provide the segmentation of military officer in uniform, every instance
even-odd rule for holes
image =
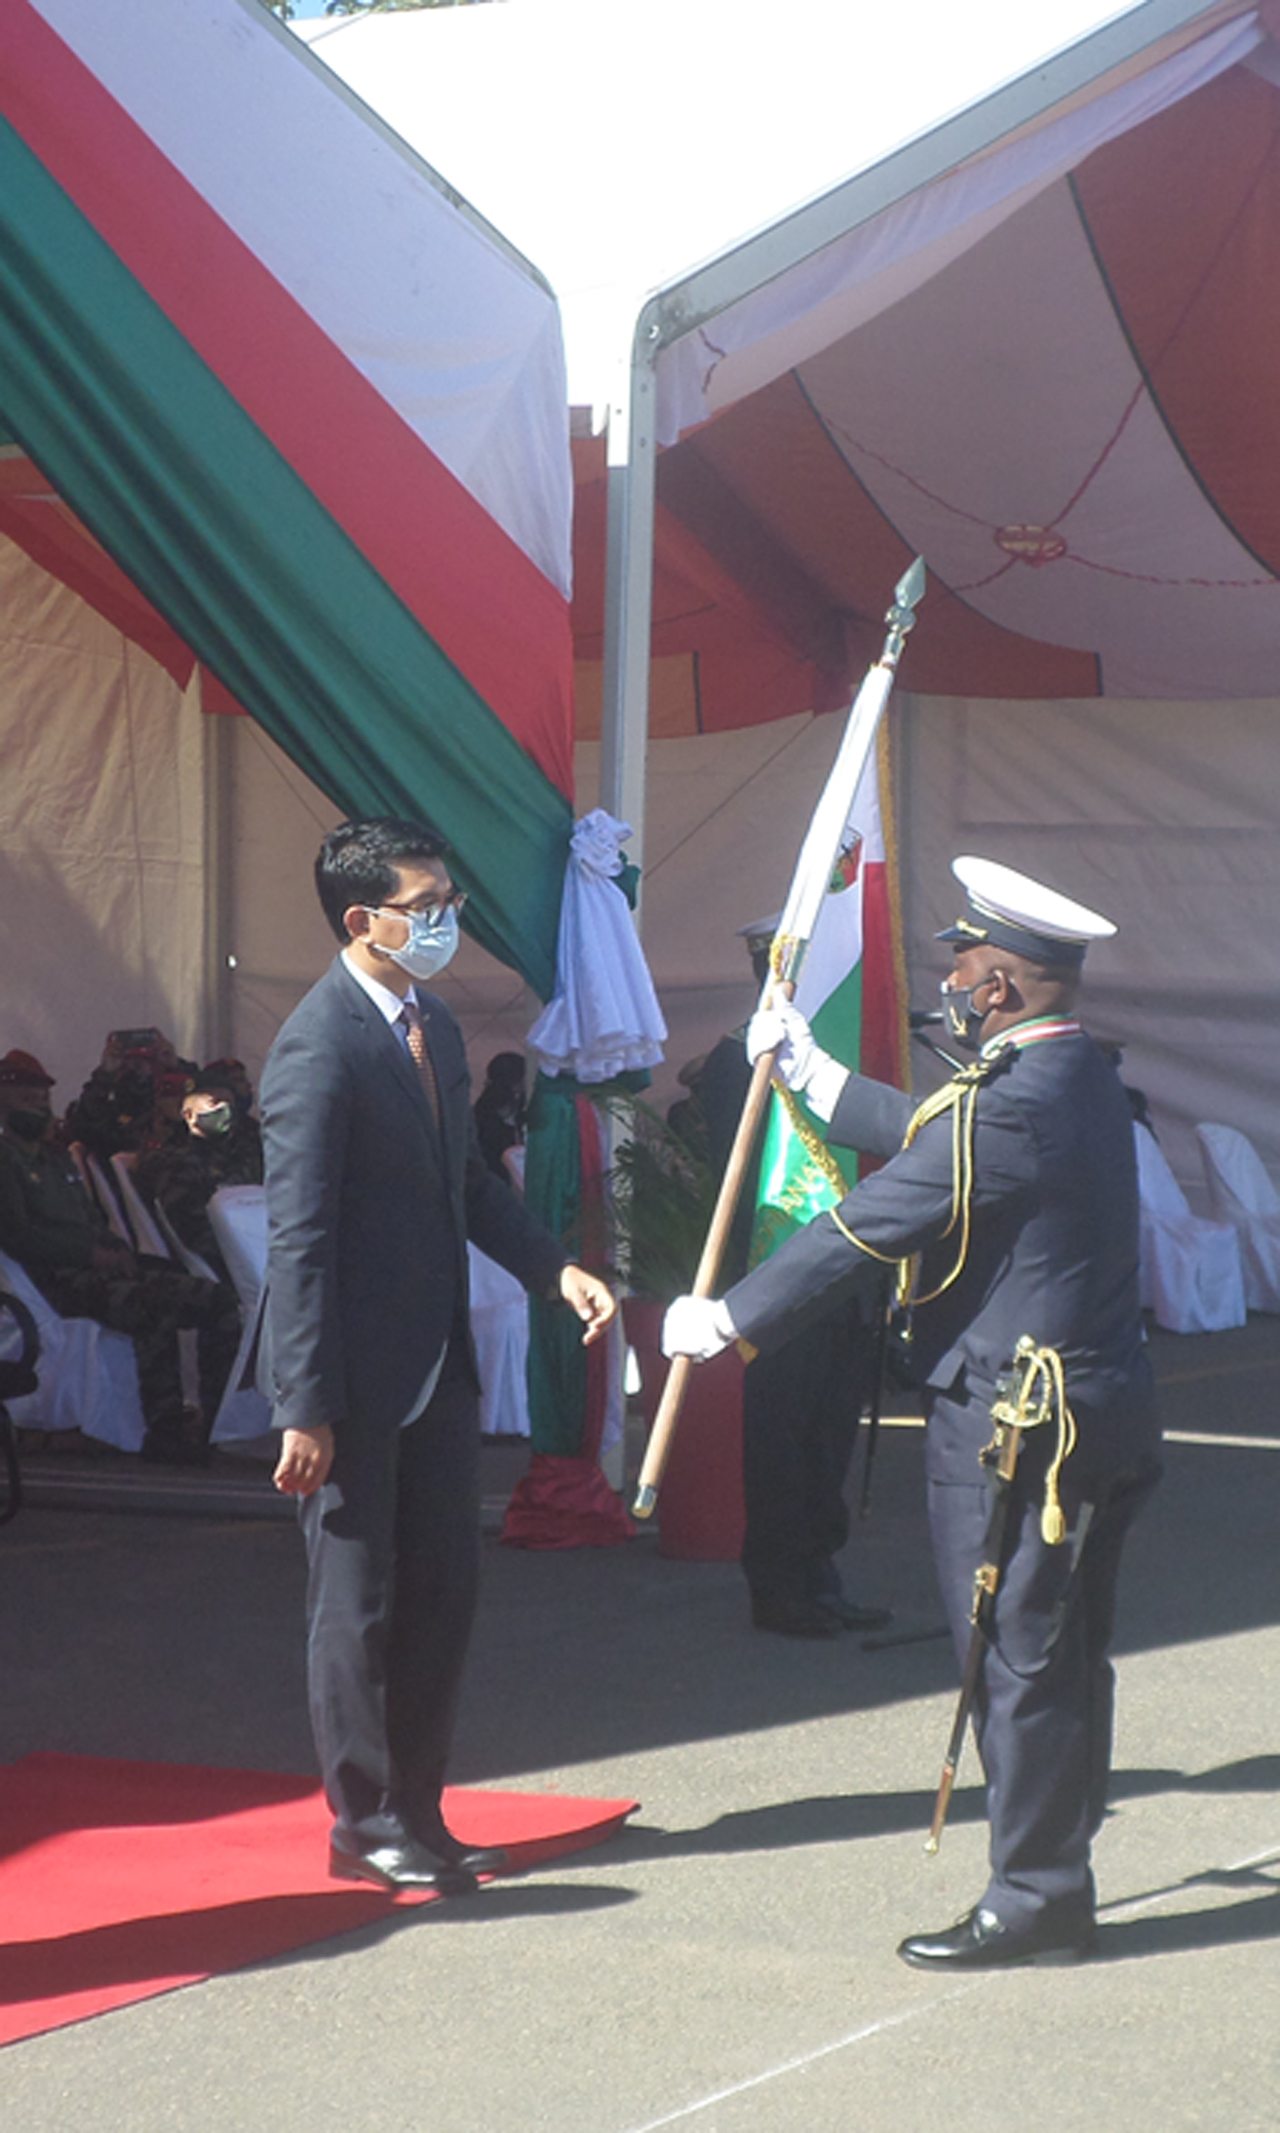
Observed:
[[[958,1650],[969,1646],[975,1574],[984,1559],[992,1495],[980,1456],[992,1435],[992,1404],[1023,1340],[1062,1371],[1059,1425],[1028,1430],[1013,1483],[974,1714],[987,1785],[991,1877],[979,1901],[955,1927],[906,1939],[897,1952],[914,1967],[959,1971],[1034,1960],[1076,1960],[1095,1945],[1091,1843],[1103,1816],[1110,1756],[1113,1680],[1108,1654],[1121,1545],[1134,1513],[1159,1475],[1159,1431],[1138,1303],[1138,1204],[1130,1106],[1112,1065],[1076,1019],[1076,998],[1086,946],[1115,932],[1109,921],[1004,866],[968,857],[953,863],[968,896],[966,913],[942,935],[955,957],[941,992],[951,1036],[978,1056],[917,1112],[899,1091],[847,1073],[816,1047],[803,1019],[788,1006],[756,1017],[749,1044],[755,1056],[781,1042],[777,1069],[840,1142],[890,1159],[720,1300],[678,1299],[663,1335],[667,1352],[707,1358],[739,1334],[763,1350],[789,1339],[836,1296],[865,1289],[887,1263],[912,1261],[913,1351],[926,1405],[929,1514],[938,1574]]]

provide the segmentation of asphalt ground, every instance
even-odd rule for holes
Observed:
[[[633,1825],[612,1844],[506,1883],[24,2043],[0,2053],[2,2133],[222,2133],[341,2128],[347,2133],[791,2133],[1003,2133],[1007,2130],[1280,2128],[1280,1727],[1280,1320],[1256,1318],[1239,1334],[1153,1341],[1170,1439],[1165,1481],[1130,1542],[1121,1602],[1119,1722],[1113,1809],[1097,1849],[1103,1952],[1093,1964],[946,1980],[906,1970],[893,1954],[900,1936],[960,1916],[985,1882],[981,1796],[970,1749],[938,1858],[922,1850],[956,1689],[922,1526],[921,1434],[903,1415],[882,1432],[871,1509],[848,1549],[849,1589],[892,1604],[903,1643],[799,1643],[751,1631],[736,1566],[666,1561],[650,1529],[625,1548],[543,1555],[486,1544],[486,1585],[453,1774],[458,1781],[641,1799]],[[0,1756],[45,1749],[296,1771],[313,1769],[303,1692],[301,1544],[264,1499],[265,1476],[231,1468],[162,1499],[57,1491],[80,1461],[32,1461],[33,1504],[0,1535]],[[521,1450],[485,1448],[491,1509],[516,1478]]]

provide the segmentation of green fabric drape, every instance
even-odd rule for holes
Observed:
[[[581,1087],[573,1077],[550,1078],[538,1073],[529,1112],[524,1188],[526,1204],[563,1243],[573,1259],[581,1253],[581,1162],[576,1103]],[[579,1320],[567,1309],[530,1298],[530,1341],[527,1371],[532,1449],[536,1451],[572,1457],[581,1452],[586,1404],[587,1362]]]
[[[638,1094],[651,1082],[646,1069],[622,1073],[608,1084],[585,1086],[572,1077],[537,1075],[529,1110],[524,1187],[526,1204],[564,1245],[571,1257],[602,1273],[606,1254],[604,1198],[583,1190],[578,1099],[598,1100],[603,1094]],[[586,1421],[587,1357],[578,1320],[566,1309],[531,1298],[528,1379],[531,1437],[533,1451],[575,1457],[582,1452]]]
[[[0,417],[54,486],[197,656],[335,804],[353,814],[427,814],[450,840],[460,882],[471,890],[467,928],[546,999],[553,989],[559,909],[571,821],[570,806],[9,126],[0,119]]]

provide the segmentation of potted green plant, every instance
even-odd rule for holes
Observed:
[[[607,1106],[616,1128],[609,1197],[616,1263],[629,1291],[622,1305],[627,1338],[637,1358],[646,1428],[651,1427],[667,1373],[660,1343],[663,1314],[673,1297],[690,1291],[712,1217],[718,1185],[697,1107],[687,1108],[679,1131],[638,1097],[612,1098]],[[742,1485],[742,1359],[736,1349],[695,1371],[658,1500],[663,1553],[698,1560],[736,1559],[741,1550],[744,1516]]]

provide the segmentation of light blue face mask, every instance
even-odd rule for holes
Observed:
[[[459,936],[457,909],[450,904],[435,912],[396,912],[392,915],[403,918],[408,928],[408,937],[403,947],[394,949],[378,944],[375,952],[393,961],[415,981],[425,981],[446,967],[456,953]]]

